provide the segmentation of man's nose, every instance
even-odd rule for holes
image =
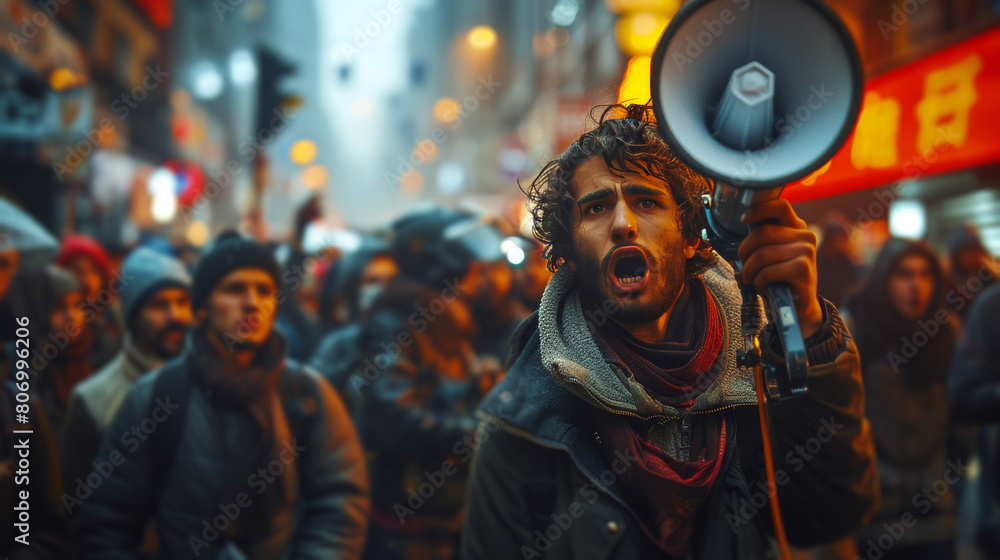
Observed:
[[[613,220],[611,233],[613,241],[617,243],[625,241],[634,241],[637,237],[637,229],[635,216],[624,201],[619,201],[614,208]]]
[[[255,289],[250,289],[245,292],[243,300],[244,306],[250,308],[255,309],[259,308],[261,301],[261,297]]]
[[[179,304],[171,306],[170,318],[172,322],[190,323],[192,319],[192,313],[189,305]]]

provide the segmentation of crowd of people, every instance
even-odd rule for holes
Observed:
[[[820,245],[783,200],[763,204],[753,218],[777,223],[750,236],[743,281],[760,282],[782,264],[751,256],[780,243],[803,268],[790,268],[809,354],[810,396],[770,408],[774,457],[788,482],[768,479],[752,375],[732,357],[742,345],[737,278],[701,239],[696,200],[704,181],[675,159],[641,114],[606,119],[542,172],[528,192],[536,233],[529,239],[497,219],[439,207],[411,211],[349,250],[306,253],[301,246],[302,224],[316,213],[300,213],[295,240],[279,247],[222,231],[189,267],[161,245],[132,247],[118,265],[98,243],[83,235],[65,235],[53,255],[18,245],[15,232],[0,241],[0,419],[4,437],[0,451],[0,554],[13,558],[324,558],[406,560],[466,558],[761,558],[779,533],[755,494],[772,484],[763,501],[780,496],[789,541],[818,558],[957,558],[959,501],[973,498],[975,541],[986,558],[1000,556],[1000,349],[1000,287],[992,258],[972,228],[955,231],[947,260],[924,242],[890,238],[867,271],[856,264],[844,226],[824,228]],[[20,430],[32,429],[30,483],[18,479]],[[30,495],[30,547],[19,542],[17,495]],[[760,346],[769,360],[777,339],[765,326]],[[14,414],[24,392],[30,395],[27,419]],[[3,227],[32,222],[21,214],[2,217]],[[823,443],[807,456],[797,450],[813,437]],[[513,245],[524,260],[506,258]]]

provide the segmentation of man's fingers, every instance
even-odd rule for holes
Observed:
[[[777,263],[767,265],[757,271],[752,281],[755,288],[759,291],[763,293],[767,285],[776,282],[789,282],[789,279],[796,278],[800,278],[804,279],[808,278],[812,269],[809,259],[805,256],[800,256],[795,258]],[[794,293],[793,295],[797,297],[801,294]],[[795,283],[792,281],[793,289],[793,293]]]
[[[770,266],[805,257],[807,265],[815,258],[815,247],[806,243],[792,243],[779,245],[766,245],[759,248],[755,251],[744,261],[743,273],[744,281],[752,283],[756,286],[757,282],[756,278],[762,270]]]
[[[746,263],[750,256],[761,247],[775,244],[798,243],[810,244],[815,247],[816,243],[816,234],[806,229],[798,229],[787,227],[783,225],[767,224],[755,227],[741,243],[738,249],[738,255],[741,261]]]
[[[793,228],[802,229],[806,228],[807,224],[796,215],[792,206],[786,199],[778,199],[764,202],[756,205],[747,210],[742,219],[743,224],[751,225],[766,220],[775,220],[781,225]]]

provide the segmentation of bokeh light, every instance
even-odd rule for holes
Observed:
[[[311,190],[316,190],[325,186],[329,179],[329,174],[325,167],[317,164],[318,165],[312,165],[304,169],[301,174],[300,177],[302,184]]]
[[[451,124],[457,121],[461,111],[461,107],[457,100],[451,97],[443,97],[436,102],[433,108],[433,115],[436,121],[441,124]]]
[[[493,48],[497,41],[497,33],[492,27],[484,25],[479,25],[471,29],[468,34],[467,39],[470,46],[477,50],[487,50]]]
[[[310,140],[304,139],[296,142],[292,145],[289,152],[289,156],[292,162],[298,165],[306,165],[312,163],[316,158],[318,153],[318,149],[315,143]]]

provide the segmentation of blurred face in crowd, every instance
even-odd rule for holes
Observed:
[[[277,310],[277,297],[275,283],[271,276],[263,270],[252,268],[241,268],[229,273],[217,284],[209,296],[205,308],[198,310],[199,319],[213,332],[229,346],[257,347],[264,343],[270,336]]]
[[[362,311],[368,309],[385,286],[399,274],[398,266],[392,258],[384,255],[380,255],[371,260],[364,269],[358,280],[358,288],[359,306]]]
[[[987,253],[981,249],[974,248],[958,250],[954,256],[955,261],[952,265],[960,272],[968,276],[975,275],[988,258]]]
[[[85,297],[89,299],[97,299],[105,281],[102,271],[92,258],[84,256],[78,256],[69,263],[69,269],[77,279],[83,287],[84,291]]]
[[[179,287],[163,288],[149,298],[136,315],[133,329],[138,345],[164,361],[179,354],[183,347],[184,336],[193,323],[193,319],[189,294],[187,290]]]
[[[81,291],[72,291],[59,300],[56,305],[51,311],[49,319],[51,328],[54,333],[65,333],[71,342],[77,339],[82,335],[84,324],[83,297]]]
[[[13,249],[0,250],[0,301],[4,298],[10,285],[10,283],[17,271],[19,263],[19,254],[17,250]]]
[[[648,325],[662,319],[672,307],[683,286],[686,261],[695,255],[698,240],[683,238],[677,216],[677,207],[668,184],[661,179],[634,173],[614,174],[601,157],[593,157],[578,167],[573,178],[573,195],[578,203],[573,224],[574,265],[584,295],[600,308],[607,299],[613,301],[620,309],[612,317],[627,327]]]
[[[460,284],[464,297],[474,306],[476,313],[503,313],[508,304],[513,286],[513,271],[505,258],[494,262],[486,262],[476,261],[471,264],[465,277]]]
[[[898,260],[888,278],[888,292],[890,301],[894,308],[905,318],[909,320],[916,320],[924,316],[928,310],[932,302],[935,285],[934,272],[931,264],[924,256],[917,254],[910,254],[902,257]]]

